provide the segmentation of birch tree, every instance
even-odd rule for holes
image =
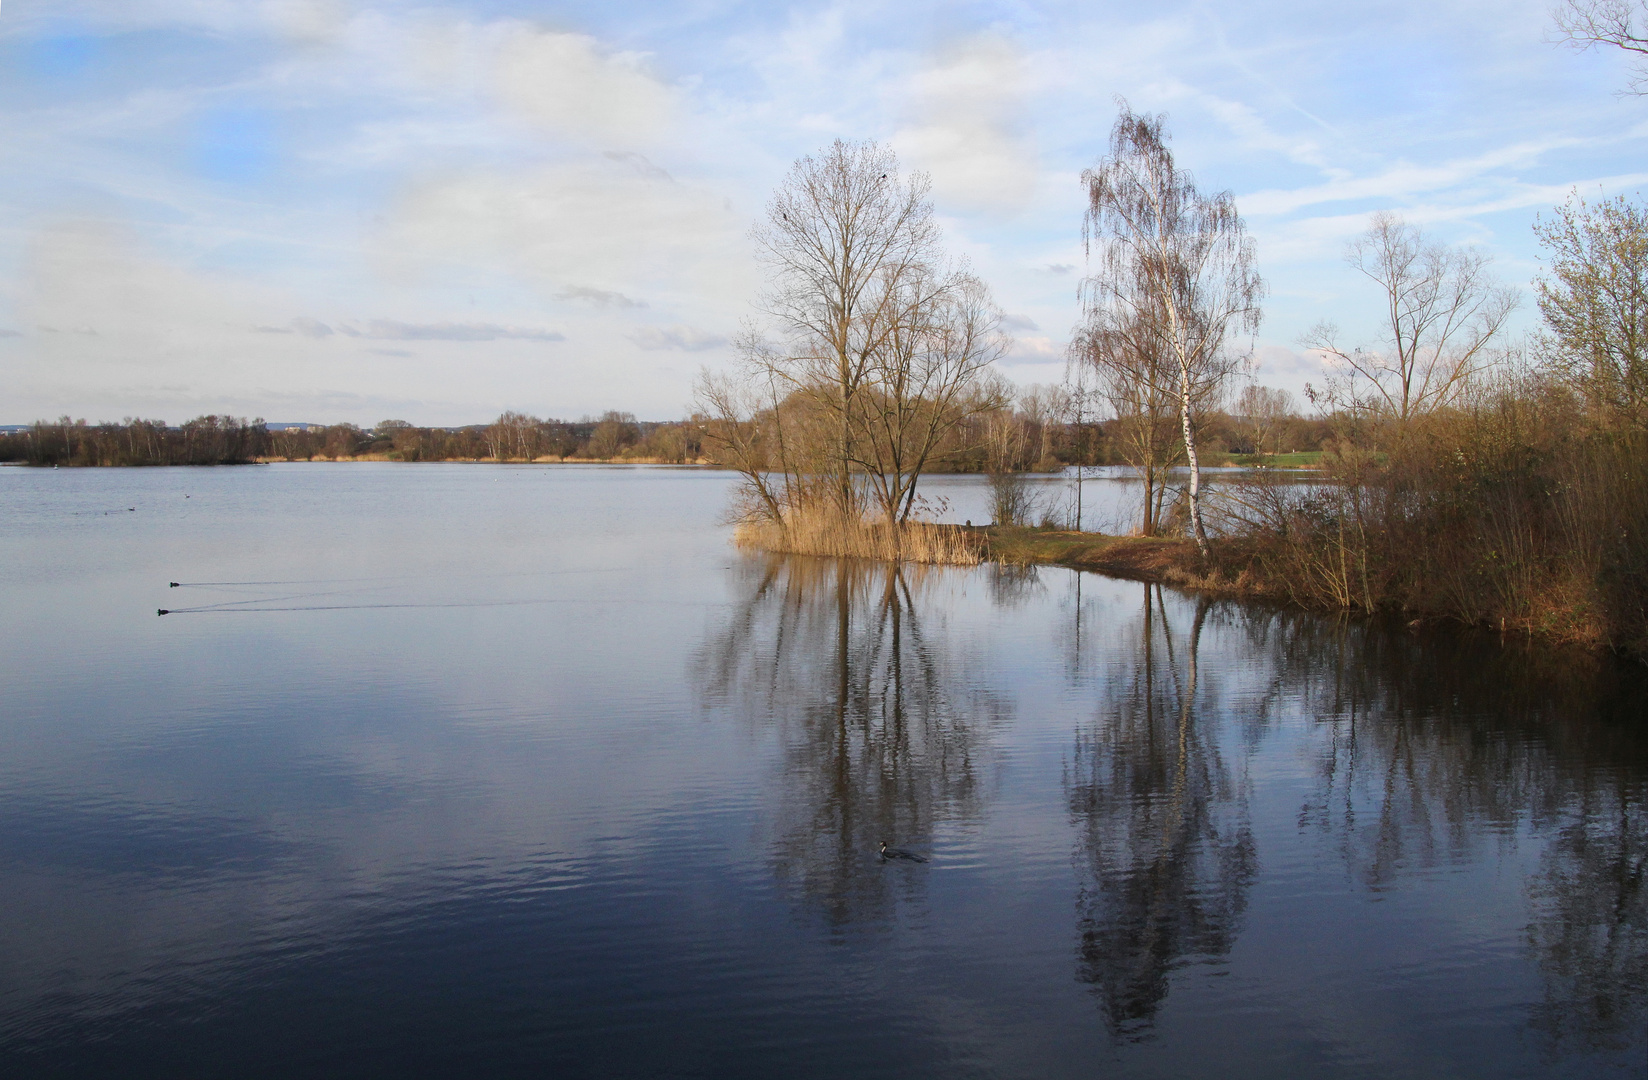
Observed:
[[[1133,114],[1124,102],[1110,138],[1108,154],[1082,177],[1089,198],[1082,233],[1091,264],[1097,252],[1097,272],[1086,279],[1083,289],[1084,312],[1089,328],[1129,327],[1172,361],[1182,438],[1190,473],[1188,499],[1192,530],[1200,553],[1207,556],[1208,544],[1200,506],[1200,471],[1195,435],[1198,410],[1246,360],[1232,345],[1235,334],[1257,332],[1265,286],[1256,270],[1254,246],[1229,192],[1202,194],[1190,174],[1176,167],[1161,115]]]

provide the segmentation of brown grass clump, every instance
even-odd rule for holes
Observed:
[[[735,528],[734,541],[739,547],[782,553],[933,564],[976,565],[982,561],[983,543],[977,532],[958,526],[911,522],[894,525],[844,517],[838,513],[816,510],[790,510],[781,521],[766,517],[748,517]]]

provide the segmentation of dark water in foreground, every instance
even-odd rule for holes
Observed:
[[[1391,1077],[1640,1076],[1648,1072],[1648,698],[1637,670],[1450,631],[1375,627],[1219,604],[1064,570],[910,572],[738,556],[717,523],[729,482],[714,472],[350,464],[207,470],[0,471],[0,1074],[19,1076]],[[929,855],[927,863],[880,863],[879,839]]]

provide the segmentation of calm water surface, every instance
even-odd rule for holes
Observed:
[[[663,468],[296,465],[233,469],[0,471],[0,1072],[17,1076],[1583,1077],[1648,1074],[1648,744],[1639,671],[1476,634],[1341,622],[1228,605],[1065,570],[891,570],[738,555],[720,522],[731,482],[718,473]],[[881,839],[929,859],[881,862]],[[950,482],[959,517],[981,492]]]

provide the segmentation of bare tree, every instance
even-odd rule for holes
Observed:
[[[640,432],[634,415],[626,412],[607,411],[594,427],[587,450],[592,458],[613,459],[619,457],[625,449],[639,440]]]
[[[889,525],[907,521],[914,509],[917,482],[948,435],[971,416],[1010,405],[1012,395],[1003,381],[986,377],[990,365],[1004,354],[1009,341],[1001,329],[1001,316],[983,283],[964,271],[946,274],[918,268],[885,281],[885,287],[896,294],[876,306],[888,324],[877,345],[869,350],[861,406],[847,413],[859,436],[852,441],[852,463],[861,467],[875,502]]]
[[[1011,402],[1003,382],[990,378],[990,366],[1009,346],[1000,315],[985,286],[965,268],[945,265],[923,175],[901,179],[895,157],[881,146],[837,142],[817,158],[801,158],[780,187],[754,234],[769,272],[769,286],[757,302],[771,323],[749,326],[740,339],[741,368],[734,376],[702,376],[698,390],[700,408],[709,416],[704,438],[714,454],[743,471],[748,483],[744,508],[788,531],[787,516],[798,510],[820,510],[850,532],[871,508],[895,532],[915,513],[919,478],[971,417]]]
[[[1070,427],[1071,448],[1076,458],[1075,509],[1074,527],[1079,533],[1083,527],[1083,492],[1086,466],[1091,454],[1091,440],[1089,426],[1097,405],[1098,393],[1088,380],[1093,370],[1084,355],[1084,347],[1079,333],[1072,341],[1067,353],[1064,383],[1061,388],[1065,406],[1063,417]]]
[[[765,376],[769,369],[764,357],[766,346],[759,334],[748,332],[738,342],[744,362],[736,372],[701,372],[694,393],[701,414],[704,445],[712,460],[736,470],[745,478],[740,494],[742,504],[735,508],[735,517],[757,515],[781,522],[785,506],[792,505],[797,497],[791,486],[798,473],[785,456],[781,402],[776,381]]]
[[[1612,46],[1633,54],[1633,74],[1624,93],[1635,95],[1648,94],[1648,3],[1640,0],[1564,0],[1552,13],[1558,40],[1578,50],[1585,50],[1600,45]]]
[[[1072,360],[1095,375],[1098,397],[1114,416],[1109,425],[1114,448],[1139,477],[1143,487],[1143,504],[1139,534],[1154,537],[1161,529],[1169,470],[1183,460],[1184,443],[1176,419],[1180,404],[1176,384],[1177,363],[1170,357],[1150,321],[1131,312],[1109,312],[1107,318],[1091,323],[1072,341]]]
[[[1244,387],[1236,403],[1236,415],[1240,417],[1251,436],[1255,454],[1279,453],[1279,448],[1276,444],[1283,424],[1295,413],[1294,399],[1287,391],[1266,386],[1251,385]]]
[[[1516,291],[1499,285],[1487,270],[1488,257],[1480,252],[1453,249],[1427,239],[1418,228],[1405,224],[1396,214],[1382,211],[1374,215],[1367,232],[1347,247],[1346,262],[1381,287],[1385,338],[1379,347],[1341,348],[1334,324],[1322,322],[1306,334],[1301,343],[1340,363],[1341,369],[1322,390],[1306,387],[1312,398],[1355,413],[1378,415],[1396,422],[1399,436],[1410,420],[1452,403],[1489,359],[1488,347],[1518,303]]]
[[[1246,359],[1231,349],[1233,332],[1257,332],[1265,287],[1255,268],[1255,250],[1229,191],[1203,195],[1190,174],[1176,168],[1161,115],[1133,114],[1124,102],[1110,138],[1109,153],[1096,167],[1082,173],[1089,199],[1083,230],[1090,257],[1097,246],[1100,271],[1084,282],[1084,307],[1089,327],[1100,329],[1126,328],[1156,340],[1155,349],[1175,361],[1183,443],[1190,470],[1188,497],[1192,529],[1200,552],[1206,557],[1208,545],[1200,507],[1200,472],[1195,440],[1196,410],[1218,394],[1226,380]]]
[[[1022,471],[1036,462],[1032,449],[1036,436],[1028,415],[1011,407],[1011,395],[1004,395],[1003,406],[984,415],[982,427],[983,459],[990,490],[989,511],[994,524],[1002,526],[1020,526],[1030,524],[1038,504]]]
[[[1056,463],[1052,444],[1055,425],[1073,411],[1069,388],[1050,384],[1033,384],[1022,389],[1018,395],[1018,408],[1030,424],[1034,426],[1038,440],[1038,454],[1034,465],[1039,469],[1051,468]]]
[[[514,411],[506,411],[485,429],[484,435],[489,455],[499,462],[513,458],[531,460],[531,439],[538,423],[536,418]]]
[[[907,280],[938,262],[939,231],[928,196],[930,184],[924,173],[901,179],[893,152],[874,143],[835,142],[822,155],[798,160],[770,200],[765,218],[752,232],[770,284],[757,303],[775,322],[786,347],[772,371],[795,388],[813,394],[835,415],[836,434],[834,492],[844,514],[857,507],[852,476],[853,411],[878,352],[893,329]]]
[[[1619,197],[1590,205],[1576,195],[1556,211],[1555,220],[1536,223],[1535,231],[1551,258],[1550,276],[1537,279],[1538,303],[1551,335],[1546,351],[1567,379],[1582,391],[1601,420],[1624,418],[1639,424],[1648,422],[1648,211]]]

